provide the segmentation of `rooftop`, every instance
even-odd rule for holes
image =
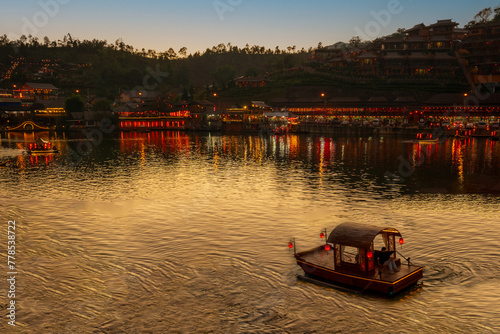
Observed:
[[[52,84],[48,83],[38,83],[28,82],[24,85],[27,87],[29,87],[35,89],[55,90],[57,90],[59,89]]]
[[[262,76],[261,77],[257,77],[249,78],[251,77],[240,76],[242,77],[235,78],[234,81],[238,83],[239,82],[255,82],[270,81],[270,80]]]
[[[214,103],[207,100],[195,100],[188,104],[193,105],[209,106],[213,106],[215,105]]]
[[[359,59],[370,59],[377,58],[377,55],[371,52],[364,52],[356,57]]]
[[[463,105],[464,101],[464,95],[460,93],[445,93],[441,94],[436,94],[432,96],[432,97],[425,101],[425,104],[432,105],[446,105],[450,106],[455,105]]]
[[[405,32],[411,32],[420,30],[426,28],[425,24],[424,23],[420,23],[409,29],[406,29]]]
[[[456,26],[460,24],[455,22],[454,22],[450,19],[447,19],[443,20],[437,20],[437,22],[433,24],[432,23],[429,27],[446,26]]]
[[[159,92],[155,91],[141,90],[129,90],[127,91],[122,91],[122,94],[124,94],[130,97],[131,98],[141,98],[154,99],[158,97],[159,96]]]
[[[270,108],[272,108],[264,102],[262,101],[251,101],[253,107],[261,108],[265,109]]]

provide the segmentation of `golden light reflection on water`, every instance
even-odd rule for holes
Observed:
[[[219,158],[220,158],[217,144],[215,144],[213,148],[213,159],[214,173],[216,176],[218,172]]]
[[[254,137],[250,139],[251,148],[252,147],[254,148],[250,150],[251,154],[251,158],[252,156],[259,165],[263,164],[264,154],[264,150],[263,148],[265,144],[262,138],[260,137]],[[248,155],[246,158],[248,159]]]
[[[319,147],[319,165],[318,163],[319,171],[318,169],[319,177],[319,183],[320,189],[323,185],[323,176],[325,164],[325,138],[321,137],[323,138],[320,138]]]
[[[66,151],[50,160],[22,155],[23,163],[10,169],[2,169],[0,190],[7,198],[0,203],[0,216],[20,216],[24,251],[28,259],[20,264],[25,271],[20,298],[28,315],[21,319],[32,332],[66,332],[68,322],[77,327],[71,332],[91,332],[97,329],[116,333],[147,325],[150,332],[169,332],[171,324],[176,323],[175,332],[195,332],[202,328],[218,332],[231,332],[232,327],[210,327],[224,322],[238,327],[243,332],[302,332],[305,327],[318,333],[329,327],[344,332],[386,332],[388,327],[408,332],[418,328],[423,332],[490,332],[499,322],[494,311],[498,294],[498,197],[464,194],[414,194],[425,186],[440,182],[451,184],[461,178],[464,186],[472,177],[467,166],[474,165],[486,175],[499,176],[500,156],[499,146],[478,139],[473,146],[464,141],[422,149],[421,156],[433,156],[405,180],[410,193],[383,188],[385,171],[397,171],[400,156],[418,159],[416,146],[395,138],[338,138],[290,135],[282,136],[260,136],[188,135],[176,132],[145,133],[128,133],[106,140],[92,151],[81,165],[68,166],[63,162]],[[401,230],[405,237],[404,254],[426,267],[424,283],[399,299],[390,300],[350,294],[297,283],[295,276],[299,271],[286,245],[290,237],[296,237],[300,248],[319,245],[318,232],[342,221],[365,221],[388,224]],[[14,150],[19,142],[2,140],[2,151]],[[79,139],[69,139],[61,144],[76,147]]]
[[[453,161],[454,163],[457,167],[458,171],[458,175],[459,189],[463,191],[464,185],[464,161],[462,151],[462,142],[463,141],[454,139],[453,142],[452,149],[453,147]]]
[[[407,160],[413,168],[410,174],[404,176],[403,186],[416,185],[412,180],[425,184],[428,180],[435,179],[432,183],[441,183],[440,188],[449,191],[467,192],[473,188],[487,191],[486,179],[498,180],[500,145],[486,139],[451,139],[436,145],[424,145],[405,143],[401,139],[388,137],[382,138],[331,137],[325,136],[303,136],[294,134],[259,136],[247,136],[211,134],[203,135],[189,135],[182,132],[172,131],[158,132],[154,131],[145,133],[135,132],[122,132],[117,139],[119,152],[132,158],[136,156],[141,165],[146,167],[151,152],[157,152],[164,156],[184,154],[188,157],[205,156],[212,160],[215,173],[219,173],[220,162],[228,156],[237,157],[237,161],[252,162],[262,165],[269,159],[299,161],[303,164],[314,166],[320,183],[333,171],[343,172],[353,168],[361,168],[367,172],[365,177],[374,180],[388,172],[397,174],[400,163],[399,157]],[[72,134],[72,138],[65,139],[65,135],[45,132],[9,133],[0,141],[5,149],[10,148],[21,173],[29,166],[51,166],[64,160],[70,149],[77,151],[80,141],[86,139],[80,134]],[[21,153],[28,144],[38,138],[50,139],[61,148],[61,154],[45,159],[29,158]],[[82,160],[89,159],[100,161],[96,154],[105,155],[112,140],[108,139],[93,148],[93,152],[81,155]],[[415,178],[423,178],[423,182]],[[441,175],[435,175],[437,170]]]

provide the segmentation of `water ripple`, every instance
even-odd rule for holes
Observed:
[[[452,193],[418,193],[422,188],[437,187],[452,188],[442,182],[457,183],[456,174],[445,174],[460,167],[445,159],[422,165],[404,184],[387,185],[384,176],[385,171],[398,169],[398,156],[408,153],[398,139],[320,138],[311,137],[205,136],[164,133],[164,140],[156,140],[156,134],[139,138],[107,140],[79,164],[71,165],[62,156],[51,161],[31,161],[19,155],[13,167],[0,169],[0,216],[18,223],[20,284],[19,299],[23,306],[19,314],[20,327],[33,332],[127,332],[302,333],[391,332],[405,333],[492,332],[500,326],[498,319],[500,235],[499,198],[462,192]],[[296,281],[301,271],[286,245],[293,236],[300,250],[320,245],[319,233],[346,221],[361,221],[399,228],[406,241],[398,250],[424,268],[424,279],[412,289],[392,299],[366,294],[360,295]],[[500,161],[500,149],[492,148],[492,165]],[[14,148],[3,147],[0,155],[14,153]],[[76,142],[60,140],[61,148]],[[442,151],[440,156],[445,157],[453,152]],[[476,157],[471,150],[464,158]],[[6,254],[0,252],[0,259],[6,260]]]

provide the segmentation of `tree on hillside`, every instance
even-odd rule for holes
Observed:
[[[492,13],[492,11],[491,7],[489,7],[484,9],[479,12],[474,16],[474,20],[479,24],[484,24],[488,22],[490,17]]]
[[[174,82],[177,84],[182,86],[187,85],[190,83],[190,71],[186,64],[182,64],[181,66],[177,68],[174,72]]]
[[[234,67],[228,65],[224,65],[217,68],[212,72],[212,75],[216,82],[218,86],[224,89],[226,88],[228,83],[232,80],[233,80],[235,75],[235,71]]]
[[[254,67],[250,67],[245,70],[245,76],[248,77],[256,77],[258,74],[258,72],[256,68]]]
[[[355,36],[350,39],[349,44],[354,47],[358,47],[360,45],[361,41],[360,37],[359,36]]]
[[[283,64],[285,69],[287,69],[291,68],[295,65],[294,63],[294,59],[292,55],[285,55],[283,58]]]
[[[182,47],[178,52],[179,55],[183,57],[186,57],[187,53],[187,47]]]
[[[6,34],[2,34],[4,35],[0,36],[0,45],[8,45],[10,42]]]
[[[106,99],[107,100],[99,100],[94,103],[92,107],[92,111],[95,112],[93,116],[95,120],[101,120],[105,118],[112,118],[111,113],[111,106],[112,102],[111,101]]]
[[[70,118],[71,118],[71,114],[75,112],[83,112],[85,108],[85,104],[80,95],[73,95],[72,97],[68,98],[65,102],[65,109]]]
[[[92,109],[95,112],[105,112],[110,110],[110,107],[112,102],[109,100],[99,100],[93,104]]]
[[[492,20],[490,21],[494,22],[498,22],[500,19],[500,6],[499,6],[494,9],[494,16]]]
[[[493,11],[491,7],[485,8],[477,13],[471,21],[466,25],[465,24],[465,28],[469,28],[473,27],[477,25],[481,25],[500,21],[500,6],[495,8],[494,9]],[[493,13],[494,13],[493,18],[489,19]]]
[[[144,75],[143,75],[141,71],[135,68],[131,70],[127,73],[126,73],[124,78],[127,85],[128,86],[132,87],[138,85],[143,84]]]
[[[181,100],[183,101],[187,101],[190,100],[190,96],[187,89],[184,86],[183,91],[181,96]]]
[[[167,52],[167,55],[168,59],[173,59],[177,58],[177,54],[175,52],[173,48],[169,48]]]

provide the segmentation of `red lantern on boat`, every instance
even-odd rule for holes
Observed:
[[[372,251],[368,251],[367,253],[367,257],[370,258],[374,257],[373,256],[373,252]]]
[[[324,238],[325,236],[326,235],[322,232],[321,234],[320,232],[320,238]]]
[[[331,249],[330,245],[326,244],[324,248],[327,252],[328,251]]]
[[[404,240],[401,236],[399,239],[399,244],[401,244],[401,246],[404,242]]]
[[[289,248],[293,248],[293,243],[291,242],[289,242],[288,245]]]

